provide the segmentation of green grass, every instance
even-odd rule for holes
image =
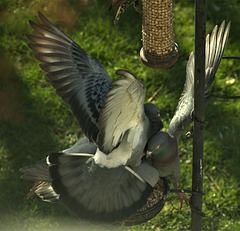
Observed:
[[[147,86],[147,99],[162,85],[162,90],[154,101],[161,109],[161,114],[166,130],[173,114],[185,80],[185,68],[188,57],[194,46],[194,6],[193,1],[175,1],[175,37],[179,47],[179,60],[173,67],[163,70],[153,70],[142,65],[138,55],[141,47],[141,17],[131,6],[122,17],[117,28],[113,27],[113,22],[116,10],[108,12],[109,1],[103,0],[93,1],[85,8],[81,1],[69,0],[40,1],[2,0],[0,4],[0,106],[0,230],[87,230],[87,224],[81,224],[64,208],[58,204],[48,204],[35,197],[30,200],[26,200],[26,195],[32,183],[20,180],[19,168],[37,161],[51,152],[61,150],[70,146],[79,139],[82,135],[77,123],[67,105],[62,102],[38,66],[38,62],[32,57],[32,53],[28,47],[24,33],[32,33],[28,20],[38,21],[36,16],[39,9],[67,34],[104,65],[112,78],[116,78],[115,71],[120,68],[128,69],[137,75]],[[240,230],[240,147],[239,143],[240,131],[240,101],[212,98],[206,110],[206,118],[204,154],[204,185],[203,210],[207,216],[203,220],[203,230]],[[240,56],[239,44],[240,20],[239,16],[240,4],[239,0],[223,1],[209,0],[207,6],[208,12],[207,32],[211,31],[215,24],[219,24],[224,20],[232,22],[229,40],[226,48],[225,55]],[[170,194],[163,210],[153,219],[139,226],[129,228],[125,230],[190,230],[191,214],[190,208],[186,206],[180,211],[174,194]],[[240,67],[239,60],[222,60],[221,64],[210,92],[217,94],[240,95],[239,79]],[[182,168],[180,187],[191,189],[192,157],[192,140],[182,137],[179,148]],[[209,174],[220,187],[220,191],[209,178]],[[89,230],[96,229],[91,226]],[[104,227],[103,230],[112,229]]]

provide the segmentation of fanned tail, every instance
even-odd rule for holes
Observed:
[[[140,167],[135,170],[122,165],[116,168],[111,168],[101,167],[96,164],[91,154],[69,153],[53,153],[48,156],[47,163],[43,161],[37,163],[37,164],[22,168],[21,171],[25,174],[21,177],[24,179],[37,181],[28,195],[29,198],[35,193],[45,201],[52,202],[59,201],[64,205],[72,212],[83,219],[95,222],[106,223],[110,223],[123,220],[135,213],[144,206],[151,192],[154,185],[158,179],[158,175],[154,176],[154,182],[150,177],[151,181],[148,183],[144,180],[147,179],[146,174]],[[150,167],[143,166],[143,169],[149,169],[149,174],[154,173]],[[39,171],[42,165],[43,171]]]
[[[54,153],[49,156],[49,160],[51,164],[49,171],[52,179],[52,186],[56,193],[60,195],[60,201],[71,211],[81,218],[98,222],[109,222],[120,221],[128,217],[133,214],[145,204],[148,197],[152,191],[152,187],[139,176],[129,171],[123,166],[116,168],[111,168],[101,167],[94,163],[94,159],[86,156],[85,160],[83,161],[84,157],[82,156],[60,153]]]

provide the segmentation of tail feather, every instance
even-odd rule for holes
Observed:
[[[27,199],[29,199],[35,194],[37,194],[43,201],[50,202],[58,202],[59,198],[59,195],[55,193],[55,192],[52,187],[50,182],[36,182],[32,188],[31,187],[30,191],[27,196]]]
[[[28,194],[28,198],[32,197],[35,193],[46,202],[60,202],[68,208],[72,212],[81,218],[95,222],[105,223],[106,222],[110,223],[123,220],[134,214],[137,210],[142,208],[146,203],[147,199],[152,192],[154,183],[149,177],[153,171],[145,166],[134,169],[128,167],[122,166],[115,168],[100,167],[95,162],[92,154],[72,153],[52,153],[45,159],[33,165],[22,168],[21,170],[24,174],[21,178],[36,182]]]
[[[49,160],[51,164],[49,170],[52,180],[52,186],[55,192],[60,195],[59,199],[67,208],[80,217],[84,219],[101,222],[109,222],[120,221],[128,217],[144,206],[148,197],[152,191],[152,187],[146,182],[140,176],[136,177],[137,173],[133,173],[129,171],[123,166],[116,168],[99,167],[90,156],[74,155],[63,153],[54,153],[49,156]]]
[[[26,166],[20,169],[20,173],[21,172],[24,174],[20,177],[23,179],[33,181],[51,181],[51,177],[50,177],[48,169],[49,169],[49,165],[47,164],[46,159],[43,159],[32,165]]]

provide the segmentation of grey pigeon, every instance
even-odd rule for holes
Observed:
[[[148,143],[147,148],[152,160],[152,166],[158,169],[160,177],[164,177],[168,176],[176,189],[178,189],[178,184],[181,170],[180,165],[178,151],[178,142],[183,132],[193,121],[194,99],[194,55],[192,51],[190,55],[186,68],[186,79],[183,91],[180,99],[176,108],[175,113],[170,123],[168,133],[159,132],[150,139]],[[209,89],[215,78],[216,73],[222,58],[229,34],[230,26],[230,22],[225,29],[225,20],[218,29],[218,25],[216,25],[210,37],[209,33],[206,38],[206,49],[205,66],[206,70],[205,85],[205,104],[207,105],[209,98]],[[179,196],[181,203],[181,208],[183,199],[187,204],[187,199],[181,192]]]
[[[25,35],[34,44],[27,44],[34,52],[35,57],[41,62],[40,67],[47,72],[47,77],[58,94],[70,107],[86,137],[80,141],[70,149],[63,152],[50,154],[47,158],[33,165],[25,167],[20,170],[23,174],[22,179],[37,181],[30,192],[29,196],[35,193],[40,196],[43,200],[51,202],[59,201],[63,204],[72,212],[84,219],[99,222],[111,222],[120,221],[135,213],[138,209],[142,208],[158,180],[159,174],[154,168],[141,161],[148,140],[163,127],[159,114],[159,108],[152,104],[144,104],[145,96],[145,87],[131,72],[124,70],[119,70],[115,73],[123,77],[112,82],[107,72],[101,64],[50,22],[39,11],[39,17],[47,29],[30,21],[32,28],[41,35]],[[149,174],[156,174],[152,179]]]

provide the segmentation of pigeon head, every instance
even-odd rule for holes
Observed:
[[[156,114],[159,118],[160,116],[160,108],[156,105],[151,103],[148,103],[144,104],[144,109],[147,116],[148,112],[150,114]]]
[[[163,128],[163,124],[160,117],[160,111],[159,107],[154,104],[148,103],[143,105],[145,106],[144,107],[145,113],[148,118],[150,122],[149,138],[150,138],[156,133]]]
[[[160,176],[163,177],[169,177],[175,188],[176,187],[177,187],[180,176],[180,170],[181,172],[180,165],[178,151],[178,145],[176,139],[172,136],[171,136],[167,133],[163,132],[159,132],[153,136],[149,141],[147,145],[147,151],[148,155],[150,155],[152,162],[152,166],[158,170]]]
[[[168,133],[163,132],[159,132],[151,138],[148,143],[148,150],[151,154],[152,158],[158,162],[156,163],[166,164],[170,163],[174,161],[178,155],[178,145],[176,139],[168,134]]]

